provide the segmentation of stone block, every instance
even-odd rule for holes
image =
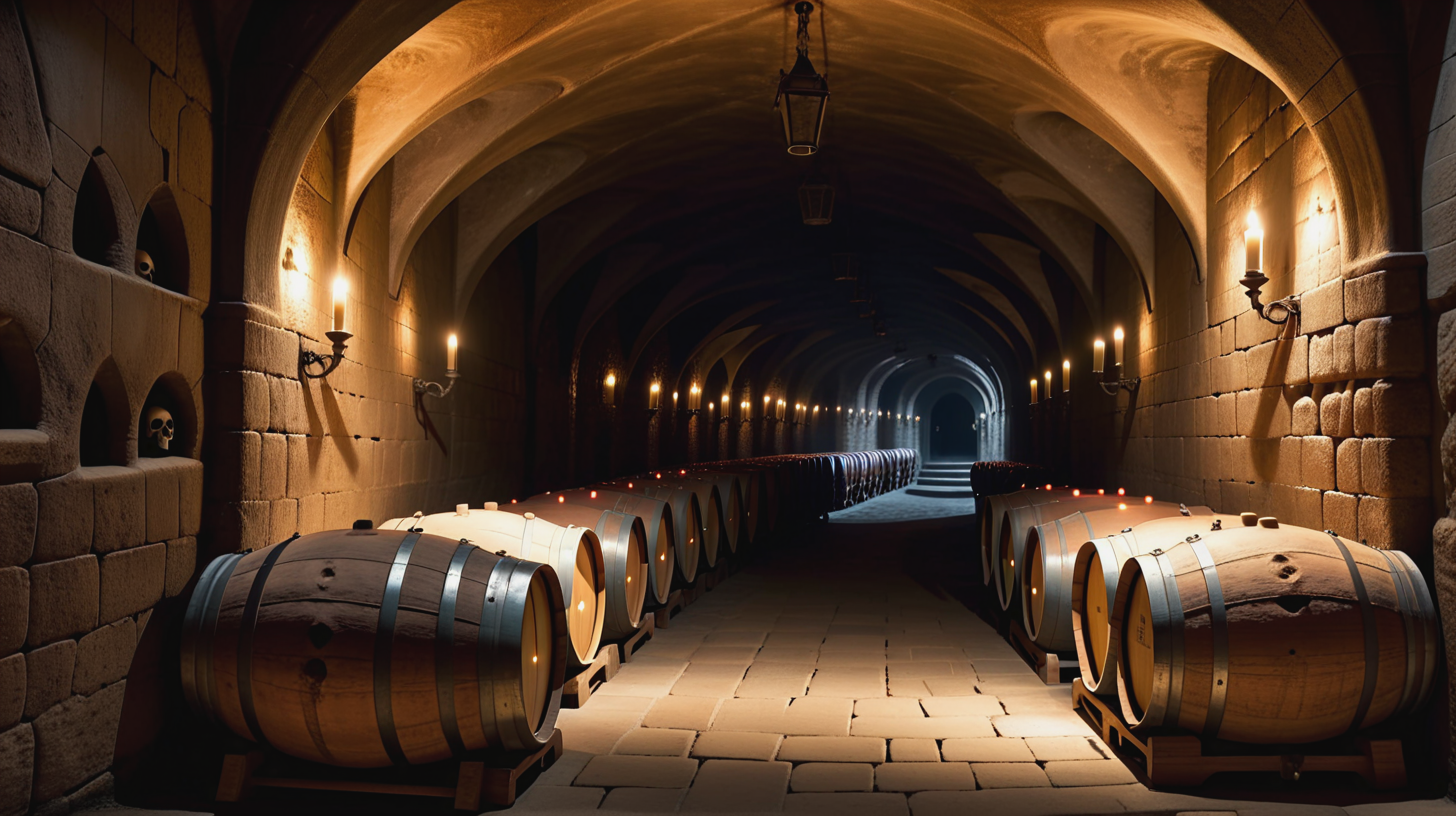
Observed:
[[[30,560],[34,550],[37,530],[38,508],[38,498],[35,486],[27,483],[0,486],[0,518],[5,521],[0,527],[0,568],[17,566]]]
[[[676,812],[685,791],[680,789],[661,789],[620,787],[610,790],[600,804],[600,811],[623,811],[635,813],[653,813]]]
[[[1226,393],[1218,396],[1216,406],[1216,426],[1215,435],[1229,437],[1237,435],[1237,395],[1233,393]]]
[[[978,716],[983,717],[997,716],[1006,713],[997,698],[989,694],[979,694],[974,696],[956,697],[935,697],[924,699],[921,703],[927,715],[933,717]]]
[[[205,204],[211,204],[213,141],[211,120],[207,113],[196,105],[188,105],[179,116],[179,138],[178,177],[181,187],[194,195]]]
[[[69,250],[73,245],[72,224],[76,203],[76,192],[58,179],[54,179],[42,195],[41,221],[37,235],[37,240],[49,247],[61,250]]]
[[[850,733],[855,736],[894,738],[963,739],[995,736],[990,721],[985,717],[929,717],[918,719],[883,718],[879,717],[858,717],[850,723]]]
[[[1370,387],[1357,390],[1354,424],[1354,433],[1358,436],[1398,437],[1428,436],[1430,432],[1430,406],[1429,391],[1424,380],[1383,380],[1378,380]],[[1366,394],[1366,409],[1362,412],[1360,402],[1361,393]]]
[[[776,734],[749,732],[715,731],[707,732],[699,736],[692,746],[691,757],[703,759],[731,759],[769,761],[774,759],[783,738]]]
[[[1361,482],[1364,492],[1376,496],[1398,498],[1427,496],[1430,492],[1429,473],[1430,461],[1426,440],[1419,438],[1390,439],[1386,438],[1372,438],[1361,441]]]
[[[1095,746],[1092,739],[1081,737],[1037,737],[1024,740],[1039,762],[1066,760],[1096,760],[1107,759],[1106,755]]]
[[[29,577],[29,629],[27,644],[34,647],[91,631],[97,626],[100,589],[98,561],[95,556],[87,555],[66,560],[32,565]]]
[[[0,813],[9,814],[25,813],[29,809],[34,771],[35,745],[32,723],[23,723],[0,733]]]
[[[1311,436],[1319,434],[1319,406],[1311,397],[1305,396],[1295,401],[1291,413],[1291,433],[1296,436]]]
[[[696,733],[688,730],[652,728],[638,728],[626,733],[613,748],[612,753],[617,754],[656,756],[685,757],[693,744]]]
[[[108,623],[150,608],[163,598],[166,580],[167,544],[160,543],[109,554],[103,557],[100,564],[100,621]]]
[[[93,694],[105,686],[123,679],[127,674],[139,635],[135,621],[128,617],[79,639],[75,654],[75,668],[70,693],[85,695]]]
[[[619,755],[603,755],[592,758],[572,782],[574,786],[607,787],[684,788],[691,783],[698,770],[698,762],[692,759],[672,757]]]
[[[874,787],[874,767],[866,763],[811,763],[795,766],[791,779],[791,789],[796,792],[819,792],[872,791]]]
[[[1357,510],[1359,498],[1350,494],[1327,490],[1322,496],[1323,516],[1322,529],[1331,530],[1342,537],[1352,540],[1358,540]]]
[[[1362,439],[1344,439],[1337,447],[1336,461],[1337,485],[1339,490],[1346,493],[1357,494],[1364,492],[1361,469],[1363,457],[1361,447]]]
[[[1342,324],[1345,320],[1344,281],[1335,280],[1304,292],[1300,298],[1299,326],[1301,333],[1307,334],[1322,331]]]
[[[180,523],[180,493],[179,478],[182,469],[174,465],[172,458],[162,459],[140,459],[137,467],[145,474],[146,526],[145,540],[155,542],[175,538],[179,535]]]
[[[1338,381],[1341,377],[1335,362],[1333,331],[1327,334],[1312,336],[1309,341],[1308,374],[1310,383],[1324,383]]]
[[[976,779],[968,763],[956,762],[924,763],[920,762],[904,763],[891,762],[880,765],[876,770],[876,788],[881,791],[911,792],[941,790],[976,790]]]
[[[919,701],[911,699],[899,698],[872,698],[856,701],[854,707],[855,716],[909,717],[913,718],[925,716]]]
[[[187,466],[178,473],[179,498],[179,533],[183,536],[196,536],[200,530],[203,495],[203,467],[201,461],[189,461]]]
[[[1442,405],[1448,413],[1456,413],[1456,311],[1447,311],[1439,317],[1437,336],[1437,381],[1439,394]]]
[[[275,433],[263,433],[261,437],[260,464],[259,468],[260,498],[264,500],[273,500],[285,498],[287,490],[288,459],[287,436]]]
[[[1371,318],[1361,321],[1355,328],[1355,353],[1354,376],[1360,378],[1401,377],[1418,377],[1424,372],[1424,340],[1420,316]]]
[[[886,759],[886,742],[883,738],[846,737],[787,736],[778,752],[778,760],[794,762],[858,762],[881,763]]]
[[[153,72],[152,79],[149,116],[153,137],[164,149],[175,155],[177,148],[177,132],[178,118],[187,101],[185,92],[163,72]]]
[[[1406,498],[1387,498],[1367,495],[1360,497],[1357,513],[1359,540],[1372,546],[1383,549],[1401,549],[1417,557],[1427,549],[1431,538],[1431,513],[1428,499]]]
[[[175,72],[177,61],[177,0],[152,0],[148,2],[136,2],[133,6],[134,31],[133,38],[137,45],[162,72],[169,75]]]
[[[92,483],[74,472],[60,478],[41,482],[35,486],[38,501],[34,559],[39,562],[59,560],[84,554],[90,551],[93,534],[94,501]]]
[[[808,692],[809,696],[822,696],[855,699],[886,695],[887,691],[885,672],[883,666],[825,666],[821,664],[810,683]]]
[[[117,28],[107,28],[105,57],[106,75],[104,87],[101,142],[124,181],[135,211],[141,211],[147,194],[164,180],[162,150],[152,137],[150,123],[151,62]]]
[[[1323,490],[1333,490],[1336,486],[1336,461],[1334,441],[1330,437],[1312,436],[1303,438],[1301,448],[1301,473],[1302,485]]]
[[[1323,395],[1320,402],[1320,427],[1323,434],[1330,437],[1345,438],[1353,436],[1353,394],[1345,389]]]
[[[264,431],[270,427],[270,378],[260,372],[246,371],[223,371],[214,373],[207,378],[209,417],[214,426],[220,430],[241,431]]]
[[[1121,761],[1109,759],[1056,761],[1046,763],[1046,774],[1055,787],[1084,787],[1114,785],[1130,785],[1137,782],[1136,778]]]
[[[1068,710],[1066,713],[1034,715],[1026,714],[1010,714],[998,717],[993,717],[991,721],[997,733],[1004,737],[1079,736],[1086,735],[1086,726],[1080,718]]]
[[[77,644],[75,640],[64,640],[30,651],[26,656],[26,700],[24,716],[29,719],[33,719],[70,696],[76,662]]]
[[[24,713],[27,696],[27,675],[26,654],[14,654],[0,660],[0,732],[4,731],[20,721]]]
[[[1280,341],[1288,348],[1281,352],[1285,361],[1284,385],[1304,385],[1310,383],[1309,372],[1309,338],[1306,334]]]
[[[605,793],[603,788],[541,785],[533,785],[522,793],[511,810],[524,813],[532,812],[547,813],[576,813],[595,812]]]
[[[0,227],[4,227],[25,235],[35,235],[40,229],[42,214],[42,197],[40,192],[4,177],[0,175]]]
[[[261,472],[261,434],[254,432],[226,432],[216,434],[214,443],[215,473],[228,474],[227,478],[216,479],[207,485],[207,493],[212,498],[249,501],[258,501],[261,494],[260,482]]]
[[[197,551],[197,543],[195,537],[187,536],[166,542],[164,593],[165,597],[175,597],[183,592],[196,569]],[[284,539],[274,536],[279,541]]]
[[[47,118],[79,142],[87,152],[101,144],[102,93],[105,73],[105,55],[106,23],[104,15],[89,3],[69,6],[53,3],[25,3],[25,16],[37,70],[37,82]]]
[[[672,686],[671,694],[679,696],[728,697],[733,695],[748,667],[742,664],[690,663],[677,682]],[[354,517],[354,512],[331,511],[329,504],[337,494],[326,494],[326,525],[337,526],[336,519]]]
[[[1373,272],[1344,282],[1345,317],[1352,322],[1382,316],[1400,315],[1415,312],[1419,307],[1422,300],[1419,271],[1413,268]]]
[[[983,789],[1018,788],[1050,787],[1051,783],[1042,768],[1034,763],[1011,762],[1007,763],[979,763],[972,766],[979,787]]]
[[[36,801],[47,801],[57,798],[89,779],[99,774],[111,765],[120,718],[126,683],[122,680],[91,696],[74,696],[37,717],[32,724],[35,732],[35,767],[33,796]]]
[[[0,96],[7,114],[0,126],[0,167],[36,186],[44,187],[50,176],[51,155],[35,79],[29,57],[30,52],[18,12],[19,4],[9,6],[0,13],[0,72]]]
[[[935,739],[919,739],[903,738],[890,740],[890,757],[892,761],[901,762],[910,761],[937,762],[941,760],[940,749]]]
[[[1334,365],[1341,379],[1346,379],[1357,376],[1356,346],[1358,338],[1357,327],[1348,325],[1337,326],[1333,334],[1334,339],[1333,358]]]
[[[713,759],[703,763],[680,807],[682,812],[727,811],[749,813],[778,811],[782,809],[789,782],[792,766],[786,762],[761,762]]]
[[[107,553],[141,545],[146,541],[146,482],[144,472],[139,469],[116,466],[82,468],[82,476],[91,482],[94,499],[94,522],[92,548],[96,553]]]
[[[307,414],[304,408],[303,389],[301,383],[297,380],[279,377],[268,377],[269,409],[269,430],[289,434],[306,434],[309,430]]]

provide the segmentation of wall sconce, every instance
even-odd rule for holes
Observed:
[[[1264,233],[1256,211],[1251,210],[1248,215],[1245,236],[1246,272],[1239,282],[1246,290],[1252,309],[1265,320],[1278,325],[1285,324],[1291,317],[1300,314],[1300,300],[1297,294],[1263,305],[1260,301],[1261,288],[1270,280],[1262,271],[1262,248]]]
[[[721,397],[721,413],[718,419],[719,422],[726,422],[730,420],[730,412],[729,395],[725,392]]]
[[[750,409],[750,402],[747,400],[743,400],[740,406],[740,424],[743,424],[751,422]],[[765,400],[767,403],[767,398]]]
[[[1125,335],[1121,326],[1114,329],[1114,362],[1117,378],[1113,381],[1106,381],[1103,376],[1105,367],[1105,343],[1099,338],[1094,341],[1093,364],[1093,372],[1097,377],[1097,383],[1106,395],[1113,396],[1124,389],[1132,393],[1137,391],[1140,386],[1140,378],[1122,378]]]
[[[331,342],[333,353],[327,356],[308,350],[301,350],[300,355],[300,373],[306,378],[322,378],[328,376],[344,360],[347,341],[354,335],[344,329],[347,304],[348,280],[339,274],[334,280],[332,290],[332,329],[324,333]],[[322,367],[318,372],[309,370],[314,366]]]
[[[701,390],[695,381],[690,386],[688,397],[688,413],[691,415],[696,415],[700,412],[701,406]]]
[[[775,419],[781,422],[784,420],[785,414],[786,404],[784,400],[781,398],[777,400],[776,407],[776,414]]]
[[[1071,365],[1069,359],[1064,359],[1062,370],[1063,382],[1063,393],[1070,393],[1071,377]]]
[[[661,386],[659,382],[652,382],[649,388],[648,412],[656,412],[660,407]]]
[[[428,394],[441,399],[451,392],[459,376],[457,365],[458,359],[458,339],[456,333],[451,333],[447,339],[447,367],[446,376],[448,380],[448,384],[444,386],[434,382],[428,382],[420,378],[413,378],[413,389],[416,394]]]
[[[614,406],[615,402],[615,389],[617,381],[614,373],[609,371],[604,380],[603,385],[603,403],[607,406]]]

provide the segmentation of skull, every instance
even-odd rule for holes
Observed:
[[[151,282],[155,269],[155,265],[150,255],[145,251],[138,249],[136,252],[136,272],[139,276]]]
[[[171,441],[175,434],[175,425],[172,415],[165,409],[158,407],[150,407],[145,414],[145,421],[146,435],[162,450],[168,450]]]

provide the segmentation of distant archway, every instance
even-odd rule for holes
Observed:
[[[952,392],[944,395],[935,403],[930,416],[928,459],[932,461],[943,460],[971,461],[977,458],[979,451],[976,427],[976,412],[970,402],[961,394]]]

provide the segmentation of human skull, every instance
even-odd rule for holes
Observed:
[[[148,409],[145,415],[146,419],[146,435],[162,450],[168,450],[171,441],[175,434],[175,425],[172,415],[165,409],[158,407],[153,407]]]
[[[151,281],[155,270],[155,265],[150,255],[146,252],[140,249],[136,251],[136,272],[139,276]]]

